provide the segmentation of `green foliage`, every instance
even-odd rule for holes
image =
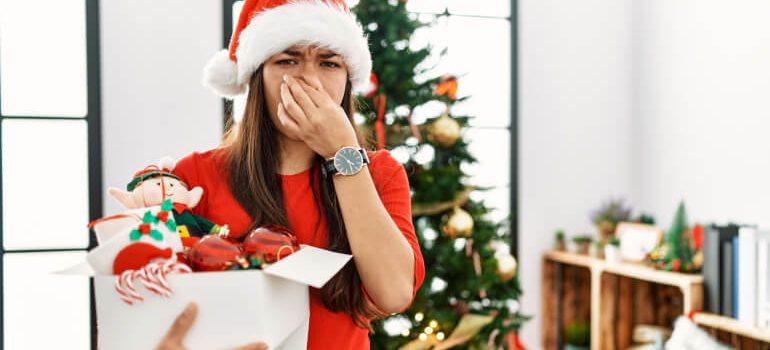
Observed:
[[[636,222],[643,224],[651,225],[655,225],[655,218],[650,214],[645,213],[641,213],[637,219]]]
[[[590,343],[590,327],[587,323],[579,322],[575,322],[567,325],[564,332],[564,340],[566,344],[577,346],[588,346]]]
[[[664,243],[667,247],[665,260],[670,261],[675,259],[679,259],[683,262],[691,262],[694,254],[692,247],[692,240],[688,233],[689,228],[684,202],[680,202],[674,218],[670,227],[666,234]]]
[[[576,236],[572,238],[573,242],[578,243],[589,243],[592,241],[592,237],[588,235],[579,235],[581,236]]]

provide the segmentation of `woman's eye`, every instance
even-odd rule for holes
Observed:
[[[340,66],[340,65],[334,62],[329,61],[325,61],[321,64],[327,67],[334,68],[339,68]]]
[[[296,64],[296,61],[289,59],[285,59],[277,62],[277,64],[281,65]]]

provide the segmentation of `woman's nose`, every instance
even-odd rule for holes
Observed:
[[[318,68],[315,64],[307,63],[300,64],[300,68],[297,73],[299,73],[293,78],[302,79],[309,84],[313,86],[320,82],[318,75]]]

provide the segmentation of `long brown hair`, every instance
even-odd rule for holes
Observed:
[[[228,126],[223,145],[229,148],[228,159],[229,185],[234,196],[253,220],[247,231],[266,224],[278,224],[289,227],[283,200],[281,184],[276,174],[280,159],[279,132],[271,120],[265,98],[263,82],[263,66],[260,66],[250,78],[248,95],[242,120],[237,126],[232,123]],[[367,300],[362,291],[361,282],[355,264],[351,261],[321,289],[322,300],[328,310],[348,313],[356,325],[373,331],[368,320],[386,316]],[[320,223],[321,214],[325,216],[328,235],[328,250],[347,254],[351,253],[346,231],[332,179],[317,178],[319,173],[315,168],[320,166],[324,160],[319,154],[315,156],[310,173],[310,184],[319,213],[317,227]],[[345,111],[361,145],[367,144],[353,121],[355,108],[351,88],[351,84],[348,79],[341,105]]]

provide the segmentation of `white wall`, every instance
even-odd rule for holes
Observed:
[[[685,199],[690,220],[725,222],[729,220],[770,225],[770,90],[770,2],[763,0],[748,0],[735,2],[691,0],[669,1],[657,0],[634,2],[634,97],[633,189],[636,206],[650,209],[663,227],[668,227],[678,201]]]
[[[540,346],[541,269],[542,253],[551,247],[555,228],[566,228],[569,234],[592,231],[588,212],[610,195],[629,196],[631,187],[631,67],[631,0],[560,1],[556,0],[520,0],[519,5],[519,45],[520,191],[519,206],[520,210],[519,243],[520,276],[523,286],[522,311],[536,317],[524,326],[521,335],[525,344],[533,349]]]
[[[121,212],[121,208],[106,192],[107,185],[124,188],[135,172],[167,155],[179,158],[195,150],[202,150],[217,146],[222,130],[222,101],[201,85],[202,69],[210,55],[222,47],[221,1],[200,1],[168,0],[164,1],[136,0],[132,1],[100,1],[102,100],[102,150],[104,197],[104,215]]]
[[[524,312],[537,316],[523,328],[524,343],[533,348],[540,348],[540,272],[542,252],[551,246],[554,228],[564,227],[570,232],[593,231],[587,213],[610,195],[627,197],[635,209],[653,213],[662,227],[667,228],[679,199],[685,199],[691,221],[707,222],[732,220],[770,225],[770,106],[770,3],[762,0],[748,0],[739,2],[691,0],[588,1],[526,0],[519,1],[520,115],[520,272],[525,294],[522,303]]]

